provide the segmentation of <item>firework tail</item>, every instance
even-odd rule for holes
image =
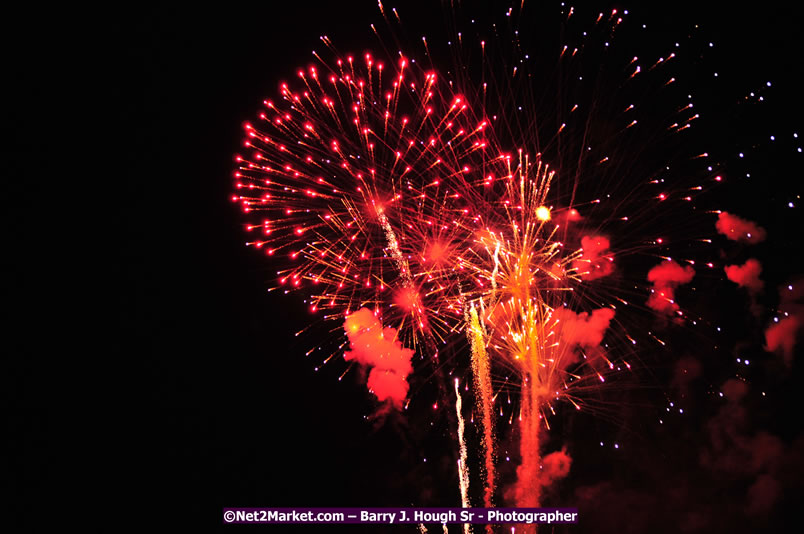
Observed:
[[[494,433],[492,416],[493,404],[493,394],[488,356],[485,347],[483,332],[475,307],[471,304],[468,320],[469,324],[468,335],[471,346],[472,364],[476,400],[481,416],[481,423],[483,430],[483,446],[485,458],[485,467],[484,472],[486,480],[484,495],[484,507],[491,507],[495,484],[494,449]]]
[[[467,461],[467,449],[464,434],[465,423],[462,413],[462,399],[459,390],[459,381],[455,378],[456,408],[456,412],[458,420],[458,436],[460,453],[460,457],[458,462],[459,470],[459,483],[461,495],[462,508],[469,508],[470,504],[468,496],[469,480],[469,473]],[[464,527],[464,534],[471,534],[471,524],[465,522]]]

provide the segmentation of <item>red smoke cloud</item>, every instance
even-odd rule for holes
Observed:
[[[523,462],[517,469],[517,482],[506,489],[503,498],[519,507],[535,507],[539,505],[544,491],[557,481],[566,477],[571,467],[572,459],[565,449],[546,454],[538,463]]]
[[[763,474],[758,477],[748,490],[748,503],[746,513],[751,516],[765,516],[770,512],[782,493],[779,482],[772,476],[768,474]]]
[[[577,362],[580,356],[574,349],[578,347],[583,347],[587,363],[592,364],[599,361],[600,356],[604,354],[603,349],[599,347],[606,331],[615,314],[614,308],[603,308],[592,311],[591,315],[585,312],[577,314],[566,308],[556,308],[553,313],[553,317],[557,322],[555,330],[562,345],[573,351],[565,354],[562,358],[562,367],[567,368]]]
[[[801,326],[801,322],[799,318],[795,316],[789,316],[772,325],[766,330],[765,335],[766,343],[765,350],[772,352],[777,352],[782,355],[785,363],[788,367],[792,365],[793,350],[797,340],[797,332]]]
[[[757,260],[752,258],[746,261],[744,265],[729,265],[724,268],[727,278],[741,287],[747,288],[749,293],[753,295],[763,290],[764,283],[759,277],[762,271],[762,264]]]
[[[613,258],[608,250],[610,246],[610,241],[606,236],[583,236],[581,242],[583,253],[581,257],[574,262],[574,266],[580,275],[584,280],[592,280],[607,276],[613,272],[614,268]]]
[[[690,282],[694,276],[695,273],[691,266],[682,267],[677,263],[669,259],[652,268],[648,273],[648,281],[652,282],[654,287],[650,296],[647,302],[648,306],[658,312],[667,315],[671,315],[679,310],[679,306],[674,301],[674,292],[676,287]]]
[[[565,478],[568,474],[571,466],[572,459],[566,451],[563,449],[549,454],[543,457],[542,462],[542,470],[540,478],[540,485],[544,487],[549,486],[558,480]]]
[[[721,390],[724,394],[726,399],[730,402],[736,402],[742,400],[748,391],[746,383],[736,379],[729,379],[721,385]]]
[[[724,395],[726,402],[714,417],[705,423],[710,443],[701,451],[699,459],[702,466],[716,473],[724,474],[731,480],[742,478],[753,481],[747,492],[745,512],[750,516],[764,516],[770,512],[782,494],[782,484],[790,467],[790,458],[799,457],[795,448],[788,447],[782,439],[765,431],[753,433],[746,431],[750,420],[745,404],[749,387],[741,380],[729,379],[720,388]]]
[[[571,209],[563,211],[555,216],[555,220],[560,224],[567,224],[571,222],[577,222],[583,220],[583,218],[580,214],[577,209],[571,207]]]
[[[799,434],[791,443],[755,426],[764,423],[765,419],[752,416],[757,398],[765,405],[768,399],[750,394],[748,383],[732,378],[719,387],[724,397],[718,410],[712,417],[698,423],[688,420],[684,429],[676,428],[673,432],[681,432],[675,441],[688,459],[681,464],[653,454],[633,454],[628,458],[629,472],[614,474],[613,479],[586,486],[576,487],[574,503],[584,511],[583,520],[592,523],[597,534],[633,534],[646,532],[701,533],[802,531],[798,523],[793,529],[787,527],[789,518],[801,515],[795,506],[801,499],[801,481],[804,474],[804,435]],[[632,472],[649,473],[643,486],[635,487]],[[685,453],[697,454],[698,463]]]
[[[706,428],[709,439],[709,446],[701,451],[699,458],[701,465],[712,470],[739,476],[754,476],[764,473],[778,473],[785,450],[785,444],[780,438],[765,431],[760,431],[753,434],[746,432],[749,416],[745,404],[748,393],[748,386],[740,380],[730,378],[720,388],[726,401],[715,416],[706,423]]]
[[[746,242],[750,244],[756,244],[765,240],[767,234],[764,228],[760,227],[753,222],[725,212],[720,212],[716,224],[716,228],[719,233],[725,236],[730,240]]]
[[[793,351],[797,342],[798,332],[804,325],[804,279],[799,279],[791,283],[779,287],[780,302],[778,309],[779,316],[784,316],[777,322],[771,324],[765,332],[766,345],[765,350],[781,354],[787,367],[792,366]]]
[[[390,401],[396,408],[401,408],[409,388],[406,378],[412,371],[411,360],[414,352],[401,346],[397,339],[397,331],[392,328],[383,328],[381,323],[370,310],[363,308],[345,318],[344,328],[351,343],[352,350],[345,353],[344,358],[348,361],[354,360],[361,364],[372,368],[369,374],[367,386],[379,401]]]
[[[566,308],[556,308],[553,313],[553,317],[558,321],[557,331],[564,342],[571,345],[579,345],[585,347],[594,347],[599,345],[602,341],[604,334],[615,314],[613,308],[603,308],[595,310],[590,314],[584,312],[577,314]]]

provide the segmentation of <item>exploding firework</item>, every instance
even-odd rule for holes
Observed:
[[[650,327],[656,320],[685,321],[686,315],[675,292],[693,279],[711,229],[696,226],[707,217],[712,227],[715,213],[695,204],[699,196],[722,180],[708,153],[689,149],[685,137],[700,116],[667,65],[679,60],[673,46],[644,58],[615,47],[625,16],[615,10],[587,17],[577,30],[575,9],[561,9],[555,25],[567,31],[553,43],[538,42],[538,58],[532,58],[516,23],[494,40],[456,32],[447,43],[458,62],[451,68],[438,67],[438,55],[425,37],[419,50],[352,55],[339,53],[326,35],[313,65],[298,70],[295,81],[282,83],[277,99],[266,99],[258,117],[245,124],[244,152],[237,156],[234,197],[248,218],[249,246],[288,260],[278,275],[278,287],[307,292],[311,312],[343,323],[351,346],[345,360],[369,368],[368,389],[391,410],[411,403],[409,377],[418,373],[440,377],[443,403],[452,398],[444,374],[456,373],[474,386],[473,422],[483,451],[483,503],[491,507],[499,497],[521,506],[539,506],[543,489],[567,474],[571,460],[564,450],[542,456],[549,420],[561,402],[575,410],[600,410],[589,393],[630,370],[643,339],[656,346],[665,344]],[[516,481],[502,493],[496,465],[501,429],[497,417],[518,429],[520,460]],[[469,480],[460,393],[456,382],[461,500],[466,505]],[[398,12],[379,6],[391,29],[401,23]],[[761,229],[747,235],[744,223],[730,239],[759,239]],[[500,395],[516,398],[504,417]],[[728,214],[722,212],[717,227],[728,225]],[[618,92],[607,95],[613,75]],[[509,10],[506,17],[519,20],[521,13]],[[455,354],[445,363],[445,346]],[[671,253],[685,246],[683,258]],[[422,363],[411,364],[415,352]]]

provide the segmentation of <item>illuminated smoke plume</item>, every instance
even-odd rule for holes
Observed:
[[[344,358],[348,361],[354,360],[363,365],[371,367],[367,384],[368,388],[381,402],[388,401],[398,408],[402,406],[409,388],[406,378],[412,371],[411,359],[414,351],[404,348],[397,340],[397,331],[392,328],[383,328],[381,323],[370,310],[363,308],[345,317],[344,328],[351,343],[352,350],[345,353]]]
[[[658,312],[667,315],[671,315],[679,310],[679,306],[675,303],[674,291],[679,286],[690,282],[694,276],[694,270],[689,266],[682,267],[677,263],[671,260],[667,260],[652,268],[648,273],[648,281],[652,282],[654,286],[647,302],[648,306]]]
[[[608,238],[603,236],[583,236],[581,242],[583,253],[581,257],[574,263],[574,266],[583,280],[593,280],[607,276],[613,272],[614,268],[613,258],[609,250],[610,242]]]
[[[603,308],[592,311],[591,315],[585,312],[577,314],[566,308],[557,308],[552,315],[558,322],[556,330],[560,332],[561,340],[568,345],[579,345],[586,348],[590,348],[599,346],[608,327],[615,314],[613,308]]]
[[[727,278],[739,286],[747,289],[752,296],[762,291],[764,283],[759,277],[762,270],[762,264],[757,260],[752,258],[746,261],[744,265],[729,265],[724,268]]]
[[[542,470],[540,480],[540,486],[546,487],[561,479],[565,478],[568,474],[573,460],[563,448],[561,451],[557,451],[544,456],[542,463]]]
[[[756,244],[765,240],[767,234],[765,229],[753,222],[725,212],[719,213],[716,228],[719,233],[731,240],[745,242],[751,244]]]
[[[793,353],[797,340],[799,331],[804,325],[804,280],[799,279],[790,284],[781,286],[779,290],[780,301],[778,312],[783,317],[769,326],[765,332],[765,350],[779,354],[783,357],[785,363],[789,368],[792,364]]]
[[[792,364],[793,350],[797,340],[798,331],[802,324],[800,319],[794,315],[783,319],[769,327],[765,333],[766,344],[765,349],[771,352],[776,352],[781,354],[784,359],[786,365],[791,366]]]
[[[572,459],[565,449],[546,454],[538,463],[523,462],[517,469],[517,482],[509,488],[506,497],[520,507],[532,507],[540,505],[542,495],[545,489],[568,475],[571,465]]]

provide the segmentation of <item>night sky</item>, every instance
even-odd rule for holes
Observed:
[[[355,372],[338,382],[342,362],[314,371],[322,357],[304,354],[321,342],[333,347],[335,321],[298,336],[293,335],[313,322],[302,295],[271,291],[282,263],[246,247],[240,208],[231,202],[233,157],[240,149],[243,122],[253,117],[264,97],[278,97],[278,84],[309,63],[325,32],[342,51],[362,52],[377,42],[368,24],[383,24],[374,1],[347,3],[267,2],[258,7],[142,8],[109,13],[105,32],[114,44],[113,104],[107,116],[118,136],[115,168],[107,169],[106,180],[117,182],[116,201],[104,224],[114,228],[118,268],[107,284],[112,335],[103,338],[104,363],[87,369],[86,412],[73,437],[87,471],[96,472],[110,498],[124,504],[131,522],[167,531],[260,529],[305,532],[308,527],[223,527],[220,517],[224,506],[459,506],[453,437],[444,414],[418,408],[380,424],[365,418],[378,408]],[[762,349],[764,331],[779,306],[778,287],[804,275],[800,252],[802,155],[795,150],[804,143],[800,99],[802,40],[796,22],[803,14],[764,4],[742,12],[735,6],[702,11],[669,3],[666,13],[633,7],[630,23],[647,21],[658,29],[650,37],[670,43],[697,22],[715,45],[701,70],[719,70],[719,80],[694,72],[702,112],[716,116],[706,127],[725,134],[708,140],[722,153],[735,153],[731,146],[757,146],[744,168],[731,157],[724,168],[725,176],[754,175],[718,192],[715,203],[767,228],[768,240],[750,251],[720,238],[724,261],[734,263],[754,256],[762,262],[765,289],[752,316],[749,299],[723,276],[705,281],[682,305],[724,326],[719,338],[712,330],[667,327],[668,346],[645,357],[646,367],[624,392],[605,391],[615,408],[605,417],[562,411],[548,445],[553,450],[566,443],[575,461],[570,473],[546,498],[548,505],[579,507],[582,523],[561,532],[752,532],[797,530],[796,506],[804,496],[804,442],[798,385],[802,376],[798,347],[790,367]],[[441,8],[416,6],[401,11],[418,24],[405,38],[416,46],[423,31],[431,40],[447,33]],[[34,489],[53,497],[52,480],[63,457],[42,452],[29,472]],[[736,113],[738,98],[772,80],[765,108]],[[656,424],[670,397],[686,410]],[[354,527],[343,531],[414,532],[413,528]],[[750,369],[735,362],[740,355],[755,360]],[[45,429],[64,428],[47,415]],[[65,415],[45,402],[45,412]],[[702,231],[715,239],[714,227]]]

